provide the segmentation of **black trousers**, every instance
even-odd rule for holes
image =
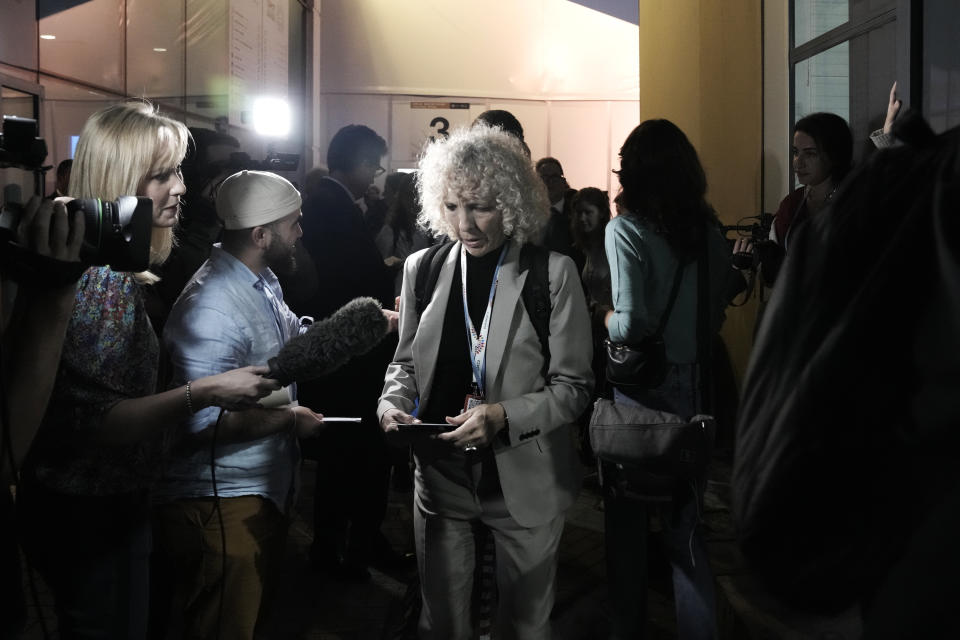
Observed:
[[[302,443],[304,457],[316,459],[317,465],[314,505],[314,541],[311,553],[320,562],[348,559],[358,564],[367,564],[374,544],[378,539],[388,500],[391,459],[388,448],[376,417],[376,407],[383,384],[383,377],[396,345],[396,340],[387,339],[366,355],[357,358],[332,375],[319,380],[299,385],[300,402],[327,416],[361,417],[362,423],[331,423],[318,437]]]
[[[87,639],[144,638],[147,632],[149,589],[149,560],[151,541],[148,500],[145,493],[110,496],[77,496],[56,492],[25,478],[18,487],[17,515],[22,547],[31,566],[39,572],[54,594],[60,636],[65,639]]]

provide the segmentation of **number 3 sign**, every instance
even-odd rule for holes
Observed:
[[[433,135],[430,135],[431,142],[436,142],[438,136],[445,138],[449,135],[449,128],[450,124],[448,119],[446,117],[436,116],[430,122],[430,128],[436,128],[437,136]]]
[[[469,126],[470,122],[469,103],[429,102],[410,102],[411,112],[411,143],[416,147],[415,156],[424,143],[445,139],[453,128],[459,126]]]

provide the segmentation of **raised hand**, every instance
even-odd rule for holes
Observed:
[[[890,133],[893,124],[902,106],[902,101],[897,96],[897,82],[895,81],[892,86],[890,92],[885,121],[883,127],[883,133],[888,134]]]

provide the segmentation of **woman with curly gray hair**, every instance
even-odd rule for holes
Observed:
[[[421,223],[453,242],[414,254],[405,262],[400,309],[400,338],[394,360],[388,369],[378,411],[383,430],[392,437],[409,437],[417,464],[414,514],[416,547],[423,603],[419,624],[421,638],[465,639],[474,637],[475,618],[470,610],[475,558],[475,530],[487,528],[495,540],[499,607],[495,620],[497,638],[549,638],[558,546],[566,510],[580,490],[580,471],[571,431],[589,401],[593,383],[590,321],[575,264],[568,257],[524,246],[545,221],[548,205],[545,191],[518,139],[498,129],[478,124],[427,147],[420,164]],[[537,253],[546,264],[549,305],[549,349],[544,348],[522,296],[525,282],[537,279],[534,268],[521,272],[521,254]],[[418,291],[420,269],[436,278],[432,291]]]
[[[535,237],[549,217],[549,203],[545,188],[533,169],[528,156],[524,155],[519,139],[496,128],[478,124],[471,128],[455,131],[444,144],[432,144],[427,147],[420,162],[419,183],[422,207],[418,221],[437,235],[456,240],[460,237],[447,214],[447,193],[452,192],[495,206],[498,217],[502,220],[502,232],[520,246]]]

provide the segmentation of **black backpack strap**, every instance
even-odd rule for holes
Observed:
[[[431,299],[443,265],[443,259],[449,252],[454,243],[449,241],[434,245],[427,249],[418,268],[415,281],[415,308],[418,319],[422,314]]]
[[[544,357],[544,364],[543,373],[545,378],[550,363],[549,330],[552,307],[549,284],[549,252],[547,248],[531,244],[526,244],[521,248],[519,260],[519,273],[529,271],[522,290],[522,298],[529,317],[535,329],[541,345],[541,350]]]

